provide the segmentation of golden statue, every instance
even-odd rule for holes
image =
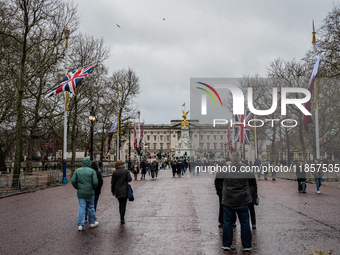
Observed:
[[[189,124],[187,120],[187,115],[189,112],[190,111],[185,112],[182,110],[183,113],[182,118],[183,116],[182,124],[182,128],[185,123],[189,128]]]

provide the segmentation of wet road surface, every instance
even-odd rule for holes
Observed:
[[[193,176],[188,173],[181,178],[173,178],[170,170],[161,170],[158,179],[153,181],[148,175],[146,180],[132,181],[131,185],[134,191],[135,201],[127,203],[127,210],[125,218],[126,224],[121,226],[118,210],[118,201],[110,192],[110,177],[104,178],[104,183],[98,204],[96,216],[100,225],[96,228],[90,228],[86,223],[84,232],[77,231],[77,220],[78,202],[75,190],[71,184],[30,193],[0,199],[0,254],[164,254],[271,254],[312,254],[313,250],[328,251],[332,250],[332,254],[340,254],[340,188],[321,186],[321,194],[317,194],[315,186],[308,183],[307,194],[297,193],[297,182],[279,179],[275,181],[257,180],[260,199],[260,205],[256,207],[257,229],[253,231],[252,252],[242,252],[239,223],[234,231],[234,241],[230,252],[221,250],[222,240],[222,231],[218,226],[218,200],[213,183],[213,175],[203,174]]]

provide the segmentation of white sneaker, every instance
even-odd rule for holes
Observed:
[[[319,194],[322,192],[318,191],[316,192]]]
[[[78,227],[78,231],[83,231],[84,229],[84,227],[80,225]]]
[[[96,222],[92,224],[90,224],[91,229],[92,228],[96,227],[100,224],[97,222]]]

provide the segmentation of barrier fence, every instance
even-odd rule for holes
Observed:
[[[23,167],[19,176],[13,176],[13,172],[0,172],[0,197],[7,196],[11,194],[28,192],[35,191],[41,189],[47,188],[49,186],[60,185],[63,177],[63,170],[44,170],[40,167],[34,169],[40,169],[40,171],[35,171],[31,173],[27,173]],[[111,175],[114,169],[113,167],[109,166],[105,166],[100,169],[100,171],[103,177]],[[75,170],[67,169],[66,173],[67,179],[70,184],[72,176]],[[19,183],[14,188],[12,184],[16,184],[14,183]]]

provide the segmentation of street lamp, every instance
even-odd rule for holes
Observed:
[[[89,119],[91,122],[91,147],[90,151],[91,149],[90,158],[92,162],[93,159],[93,131],[94,133],[93,127],[94,125],[93,124],[96,119],[95,117],[94,110],[94,106],[92,106],[89,117]]]
[[[227,152],[226,154],[227,143],[226,142],[224,143],[225,147],[225,157],[227,161]]]

